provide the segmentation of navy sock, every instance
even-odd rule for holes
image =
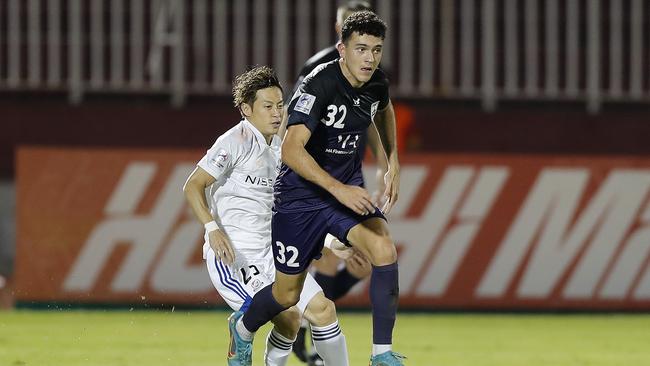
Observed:
[[[255,332],[262,326],[268,322],[281,312],[287,310],[274,299],[272,292],[272,285],[269,285],[264,288],[254,295],[253,299],[245,313],[242,319],[243,325],[251,332]]]
[[[342,268],[337,274],[335,278],[335,285],[332,296],[331,300],[335,301],[344,296],[350,291],[350,289],[360,281],[360,279],[354,276],[345,268]]]
[[[336,277],[329,276],[321,273],[320,272],[316,272],[313,277],[322,289],[324,293],[325,297],[326,297],[334,302],[333,293],[336,286],[335,279]]]
[[[373,344],[392,344],[392,333],[395,322],[397,308],[399,291],[398,272],[398,267],[397,262],[392,264],[383,266],[373,266],[370,287],[370,298],[372,306],[373,324]]]
[[[337,272],[337,274],[333,277],[317,272],[314,274],[314,278],[323,290],[325,296],[330,300],[335,301],[346,295],[353,286],[357,284],[361,279],[354,277],[345,267]]]

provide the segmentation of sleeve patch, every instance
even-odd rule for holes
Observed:
[[[221,148],[217,151],[217,152],[214,158],[210,159],[210,163],[215,166],[222,169],[226,166],[226,162],[227,162],[229,158],[229,154],[228,153],[225,149]]]
[[[379,103],[379,101],[378,101],[371,103],[371,121],[374,121],[374,118],[378,109]]]
[[[303,93],[299,98],[294,107],[294,110],[300,112],[304,113],[309,115],[313,106],[315,102],[316,98],[315,96],[307,93]]]

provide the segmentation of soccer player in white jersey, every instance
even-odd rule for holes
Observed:
[[[233,89],[234,104],[244,119],[221,136],[198,163],[183,188],[187,202],[205,228],[205,240],[203,254],[212,283],[226,302],[235,312],[229,319],[231,346],[228,353],[228,366],[251,365],[252,359],[239,359],[233,351],[237,340],[232,337],[236,315],[245,312],[254,295],[260,290],[273,282],[275,273],[273,253],[271,249],[271,211],[273,203],[273,186],[280,160],[280,139],[277,135],[283,112],[282,89],[272,69],[264,66],[254,68],[237,77]],[[335,366],[348,365],[347,350],[344,337],[339,327],[333,302],[327,299],[314,279],[308,276],[298,303],[273,319],[274,327],[267,337],[265,365],[286,365],[303,314],[312,326],[312,332],[318,336],[315,345],[325,364]]]

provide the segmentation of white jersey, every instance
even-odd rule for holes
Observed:
[[[269,146],[261,133],[246,118],[219,137],[203,158],[197,164],[217,180],[211,187],[207,197],[212,215],[228,236],[235,251],[235,261],[228,265],[217,259],[206,238],[203,248],[203,254],[211,281],[216,289],[229,306],[235,310],[245,310],[256,292],[272,283],[275,277],[274,259],[271,249],[271,213],[273,201],[273,184],[277,176],[280,159],[280,138],[274,135]],[[315,280],[308,273],[297,307],[303,313],[311,299],[322,290]]]
[[[273,185],[277,176],[277,170],[280,160],[280,138],[274,134],[270,146],[266,141],[261,132],[245,118],[241,122],[220,136],[197,165],[214,177],[217,181],[209,188],[208,201],[212,215],[227,235],[236,251],[252,252],[269,250],[271,241],[271,211],[273,203]]]

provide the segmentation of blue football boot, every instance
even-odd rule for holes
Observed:
[[[406,359],[406,357],[395,352],[388,351],[375,356],[371,356],[370,361],[370,366],[403,366],[402,360]]]
[[[240,311],[236,311],[230,315],[228,319],[230,338],[230,343],[227,358],[228,362],[228,366],[252,366],[252,341],[246,341],[241,338],[236,330],[236,323],[244,314]]]

